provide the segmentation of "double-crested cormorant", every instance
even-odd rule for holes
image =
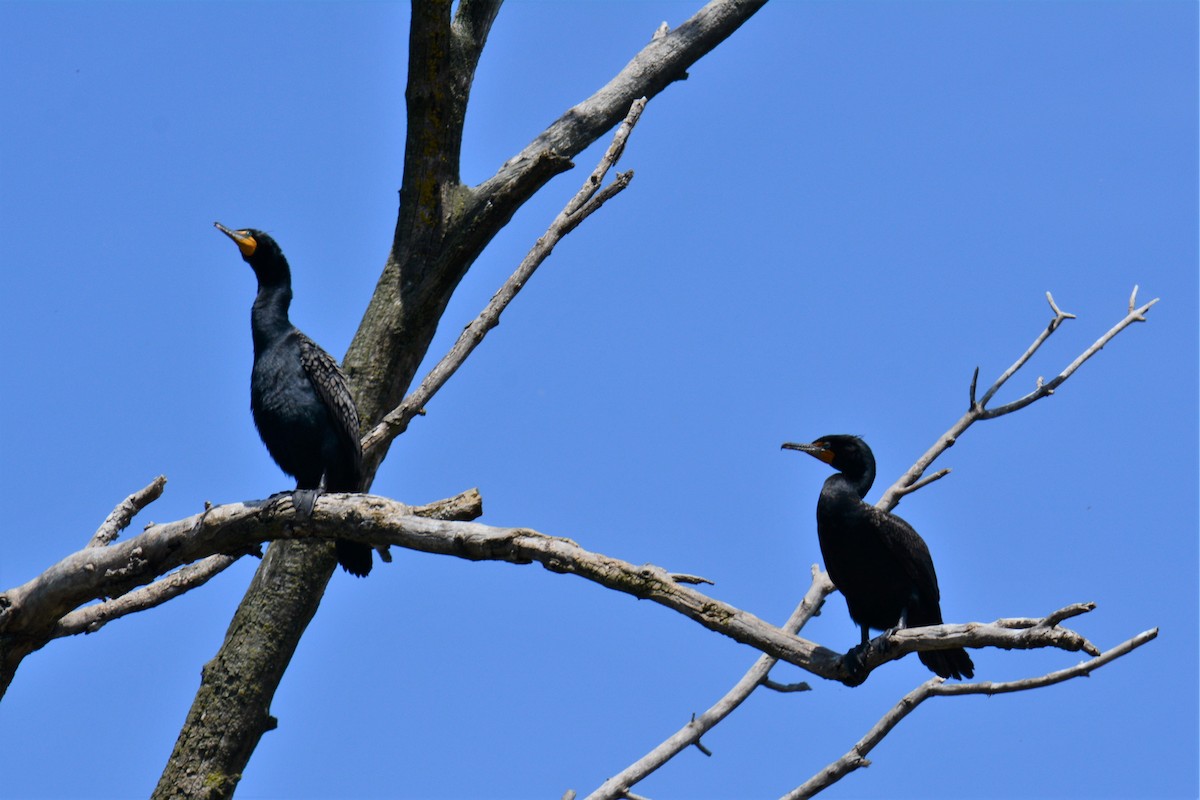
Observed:
[[[827,435],[810,444],[785,443],[781,447],[808,453],[839,471],[825,480],[817,506],[817,527],[820,546],[828,574],[847,602],[851,619],[861,627],[862,645],[868,643],[868,630],[941,625],[940,595],[934,566],[926,543],[906,521],[862,501],[875,480],[876,468],[872,452],[862,439],[848,435]],[[972,678],[973,663],[964,648],[918,652],[921,662],[942,678]]]
[[[335,359],[289,322],[288,311],[292,296],[289,265],[277,243],[268,235],[256,229],[232,230],[218,223],[213,224],[236,243],[245,261],[253,268],[259,284],[251,315],[254,357],[251,380],[251,405],[254,422],[269,453],[283,471],[297,480],[297,490],[312,490],[306,501],[296,501],[310,512],[316,491],[361,492],[362,468],[358,413],[346,380]],[[336,543],[337,559],[345,570],[357,576],[367,576],[373,564],[369,545],[340,539]]]

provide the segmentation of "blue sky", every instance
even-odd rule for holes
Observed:
[[[1163,301],[1045,402],[970,430],[939,463],[954,474],[904,501],[899,510],[930,542],[950,622],[1041,615],[1076,601],[1099,604],[1075,626],[1103,649],[1157,625],[1159,640],[1083,680],[1018,696],[934,700],[917,711],[828,797],[1193,797],[1197,795],[1197,6],[1192,3],[777,3],[771,4],[648,106],[621,163],[637,172],[631,187],[562,243],[475,355],[391,450],[373,491],[416,504],[479,486],[489,524],[529,526],[610,555],[713,578],[712,595],[780,623],[807,589],[809,565],[820,560],[812,515],[825,467],[778,446],[835,432],[861,433],[877,452],[881,491],[965,411],[971,370],[997,377],[1049,321],[1044,291],[1075,315],[997,399],[1012,399],[1062,368],[1122,316],[1132,285]],[[247,409],[253,276],[211,221],[266,229],[280,241],[294,268],[293,321],[340,358],[354,333],[390,245],[402,159],[408,7],[397,3],[0,3],[0,239],[4,251],[0,319],[6,377],[0,405],[5,533],[0,551],[0,587],[17,586],[82,545],[119,499],[164,473],[167,493],[134,523],[174,520],[214,503],[260,498],[289,486],[258,440]],[[593,789],[725,693],[757,655],[665,610],[547,570],[400,552],[364,582],[337,573],[273,703],[281,727],[265,735],[241,783],[239,798],[546,797]],[[25,661],[0,708],[4,796],[118,798],[148,795],[256,563],[247,560],[191,595],[88,636],[54,642]],[[664,21],[680,24],[699,2],[512,3],[503,8],[479,67],[464,142],[463,180],[479,183],[558,115],[608,80]],[[714,756],[688,751],[636,790],[652,798],[776,797],[846,751],[926,671],[909,657],[851,689],[818,681],[807,695],[760,693],[704,740]],[[597,160],[602,144],[526,206],[481,257],[453,300],[429,356],[432,364],[513,268]],[[1075,653],[975,651],[978,679],[1009,680],[1076,664]],[[841,651],[858,640],[837,594],[804,635]]]

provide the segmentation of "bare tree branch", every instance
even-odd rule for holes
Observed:
[[[261,523],[288,528],[281,538],[300,539],[316,535],[327,539],[329,532],[305,533],[294,517],[290,493],[269,500],[209,507],[199,514],[177,522],[148,526],[142,533],[123,542],[101,547],[85,547],[21,586],[0,593],[0,693],[2,697],[22,659],[57,637],[95,631],[111,620],[155,606],[199,586],[244,554],[258,549],[261,541],[249,530]],[[479,493],[473,489],[451,498],[415,508],[390,501],[393,512],[447,524],[476,518],[483,512]],[[96,598],[115,598],[91,606],[76,608]]]
[[[460,87],[467,67],[455,67],[456,50],[443,51],[437,44],[450,3],[427,0],[414,8],[408,91],[410,131],[406,145],[405,176],[393,249],[344,366],[359,401],[360,417],[373,426],[399,404],[427,348],[449,295],[485,246],[523,204],[555,176],[573,167],[570,160],[620,122],[637,98],[654,96],[673,82],[686,77],[686,70],[731,34],[765,4],[765,0],[713,0],[673,31],[654,37],[610,82],[557,119],[492,177],[472,189],[459,183],[457,167],[464,107],[442,97],[448,73],[453,75],[452,85]],[[366,464],[372,472],[387,449],[380,446]],[[434,45],[420,43],[432,35]],[[453,168],[441,164],[452,160]]]
[[[134,613],[152,608],[202,585],[237,561],[240,556],[214,555],[192,564],[187,565],[151,584],[114,599],[76,610],[64,616],[50,633],[50,639],[83,633],[94,633],[110,621]],[[471,489],[456,496],[412,509],[413,515],[442,520],[470,520],[482,514],[482,500],[477,490]],[[165,485],[165,477],[156,480]]]
[[[1056,612],[1030,625],[1026,619],[1016,620],[1016,625],[1004,618],[989,624],[981,623],[950,624],[910,628],[888,631],[873,639],[865,647],[858,651],[868,671],[886,662],[898,659],[911,652],[920,650],[991,646],[1007,649],[1030,649],[1024,641],[1026,636],[1039,647],[1050,646],[1069,651],[1084,651],[1091,655],[1098,655],[1099,651],[1089,640],[1074,631],[1059,627],[1057,622],[1062,612]],[[1088,603],[1071,606],[1077,608],[1094,609],[1094,604]]]
[[[478,188],[487,192],[500,190],[526,196],[539,183],[533,167],[544,154],[553,153],[570,159],[583,149],[582,143],[593,141],[618,122],[631,103],[638,97],[653,97],[672,83],[687,77],[687,70],[701,57],[730,35],[765,4],[765,0],[713,0],[674,30],[657,29],[649,42],[624,68],[596,93],[567,111],[518,154],[509,159],[497,174]]]
[[[1155,299],[1135,309],[1136,285],[1129,301],[1129,313],[1081,354],[1050,382],[1044,384],[1039,377],[1034,391],[1019,399],[994,409],[987,408],[986,404],[1007,381],[1025,364],[1062,322],[1076,316],[1061,311],[1050,294],[1046,295],[1055,316],[1020,358],[1002,374],[980,400],[976,401],[976,385],[978,369],[972,379],[970,389],[970,408],[909,470],[886,491],[876,505],[883,510],[893,510],[899,501],[922,476],[927,468],[943,453],[953,445],[966,429],[978,420],[991,419],[1016,411],[1042,398],[1050,395],[1085,362],[1097,353],[1113,338],[1132,323],[1146,321],[1145,313],[1159,300]]]
[[[931,634],[951,646],[955,636],[970,630],[972,640],[987,627],[1000,636],[992,644],[1005,648],[1001,642],[1010,640],[1009,630],[1038,629],[1041,635],[1060,636],[1063,649],[1082,650],[1094,655],[1099,652],[1091,642],[1076,633],[1056,628],[1060,621],[1094,609],[1094,604],[1080,603],[1060,610],[1042,619],[1015,619],[999,620],[991,625],[943,626],[894,632],[892,639],[885,635],[876,638],[862,654],[867,665],[862,678],[877,666],[907,654],[910,643],[901,644],[909,635],[924,645]],[[700,735],[718,723],[760,685],[779,690],[783,688],[766,678],[777,659],[765,654],[709,713],[736,698],[723,715],[701,717],[709,724],[699,730],[695,720],[618,775],[605,782],[589,799],[622,797],[621,793],[644,778],[690,744],[698,743]],[[986,417],[983,413],[987,402],[1032,356],[1064,320],[1077,318],[1058,307],[1048,291],[1046,296],[1054,316],[1032,345],[995,382],[981,401],[976,402],[977,368],[970,384],[970,411],[883,495],[875,505],[883,510],[892,510],[901,498],[949,474],[947,468],[922,478],[925,469],[977,419]],[[1135,309],[1137,286],[1133,288],[1127,316],[1072,363],[1056,380],[1058,385],[1114,336],[1134,321],[1145,321],[1145,313],[1157,300]],[[814,583],[800,608],[804,606],[820,583],[814,565]],[[819,573],[823,579],[824,595],[835,590],[826,575]],[[784,630],[796,631],[790,619]]]
[[[1056,331],[1063,321],[1070,319],[1077,319],[1076,315],[1064,312],[1059,309],[1050,292],[1046,292],[1046,298],[1055,316],[1050,321],[1046,328],[1041,332],[1025,353],[1000,376],[977,405],[985,406],[1000,389],[1036,352],[1048,338],[1052,334]],[[970,404],[972,408],[976,406],[975,394],[975,379],[973,378],[971,386],[971,393]]]
[[[570,200],[484,309],[464,330],[452,348],[428,374],[417,389],[408,395],[400,405],[389,413],[362,440],[364,453],[369,457],[407,429],[408,424],[457,370],[491,330],[496,327],[503,312],[561,240],[613,196],[629,186],[633,172],[622,173],[603,191],[599,191],[604,178],[623,152],[626,141],[646,105],[646,97],[634,102],[608,149],[579,192]]]
[[[682,585],[662,568],[648,564],[639,566],[587,550],[570,540],[523,528],[510,528],[414,516],[413,508],[386,498],[356,494],[330,494],[319,497],[310,517],[298,519],[289,493],[267,500],[216,506],[186,519],[150,526],[137,536],[105,548],[87,548],[70,555],[34,579],[0,595],[0,686],[6,686],[21,657],[44,644],[63,616],[92,598],[122,595],[182,565],[214,555],[245,552],[265,539],[345,538],[377,546],[388,545],[472,560],[504,561],[515,564],[539,563],[553,572],[575,575],[623,593],[663,605],[718,633],[819,676],[851,685],[862,681],[863,671],[853,669],[842,655],[776,627],[750,613]],[[906,629],[878,637],[858,656],[866,671],[915,650],[991,646],[1012,649],[1054,647],[1070,650],[1086,649],[1086,640],[1070,631],[1047,625],[1008,627],[1002,621]]]
[[[104,546],[115,540],[123,529],[127,527],[135,515],[162,495],[166,482],[165,476],[160,475],[145,487],[129,496],[114,508],[95,533],[87,546],[92,547]]]
[[[617,775],[610,778],[589,796],[586,800],[614,800],[627,796],[630,788],[643,780],[689,746],[699,746],[700,738],[735,710],[760,685],[766,685],[768,673],[779,660],[769,655],[762,655],[730,691],[699,717],[693,716],[691,721],[644,756]],[[812,582],[805,596],[782,628],[787,632],[798,633],[821,608],[827,595],[834,589],[827,575],[814,565],[812,569]]]
[[[1035,390],[1021,398],[994,409],[984,409],[980,406],[980,418],[989,419],[1013,412],[1043,397],[1053,394],[1056,388],[1071,376],[1082,364],[1095,355],[1114,337],[1131,324],[1146,321],[1145,315],[1153,305],[1160,301],[1157,297],[1139,308],[1133,308],[1137,290],[1136,285],[1133,290],[1127,315],[1096,341],[1053,379],[1045,383],[1039,378]]]
[[[240,556],[222,555],[213,555],[192,564],[187,565],[155,582],[117,598],[73,611],[63,616],[48,635],[49,639],[85,633],[95,633],[112,620],[155,607],[204,584],[237,561]]]
[[[388,259],[343,364],[364,426],[374,426],[402,401],[431,342],[453,291],[481,252],[518,209],[550,179],[570,167],[570,159],[619,122],[637,97],[652,97],[733,32],[761,6],[764,0],[714,0],[674,32],[656,38],[612,84],[567,113],[551,138],[540,137],[518,163],[509,162],[496,178],[473,190],[461,184],[459,174],[463,124],[475,69],[498,4],[497,0],[464,0],[450,23],[452,0],[414,0],[409,40],[405,158],[397,222]],[[230,795],[263,729],[262,720],[285,666],[315,611],[334,567],[331,544],[316,540],[273,544],[259,571],[230,625],[224,644],[203,674],[201,687],[154,796],[219,798]],[[388,448],[377,445],[364,463],[367,490]],[[251,684],[259,695],[250,701],[225,691],[223,686]],[[193,737],[192,727],[206,729]]]
[[[1075,666],[1043,675],[1009,682],[947,683],[937,676],[925,682],[904,697],[886,714],[842,757],[826,767],[802,785],[783,796],[784,800],[801,800],[815,795],[855,770],[871,765],[866,755],[909,714],[929,697],[977,694],[993,695],[1040,688],[1078,677],[1084,676],[1156,638],[1158,632],[1157,628],[1144,632],[1093,658]]]
[[[930,475],[924,477],[910,485],[902,488],[897,492],[896,497],[901,498],[906,495],[914,492],[946,476],[952,472],[949,468],[944,468]]]

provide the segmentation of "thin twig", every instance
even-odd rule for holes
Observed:
[[[239,557],[221,554],[212,556],[184,567],[151,584],[114,599],[76,610],[64,616],[49,634],[51,639],[83,633],[95,633],[112,620],[155,607],[204,584],[237,561]]]
[[[904,496],[920,489],[927,485],[936,481],[951,473],[951,469],[944,468],[915,482],[909,486],[903,488],[896,493],[897,501]]]
[[[607,151],[580,190],[567,204],[551,224],[546,233],[540,237],[515,271],[495,294],[476,318],[467,325],[452,348],[409,395],[362,439],[363,452],[366,458],[404,432],[411,421],[460,367],[488,333],[499,324],[500,315],[551,253],[558,242],[607,201],[627,187],[634,176],[632,171],[619,173],[607,187],[599,188],[606,174],[621,156],[626,142],[646,105],[646,97],[633,103],[625,119],[618,128]]]
[[[1047,626],[1055,626],[1067,619],[1087,613],[1095,609],[1095,603],[1078,603],[1067,606],[1054,612],[1038,623]]]
[[[643,779],[718,723],[760,685],[776,689],[780,686],[767,677],[777,660],[764,654],[727,695],[700,718],[702,726],[693,721],[622,772],[605,782],[588,800],[611,800],[621,797],[621,792]],[[954,444],[958,436],[977,419],[982,418],[985,405],[1013,374],[1021,368],[1062,322],[1076,317],[1060,309],[1048,291],[1046,297],[1054,316],[1045,329],[1025,352],[992,386],[981,402],[976,401],[978,367],[974,372],[970,386],[970,407],[966,415],[935,443],[910,470],[888,489],[876,505],[883,510],[892,510],[902,497],[945,476],[950,470],[944,469],[926,477],[921,477],[933,460]],[[999,620],[991,626],[998,630],[1014,630],[1039,627],[1044,631],[1054,627],[1065,618],[1092,609],[1093,604],[1078,604],[1038,620]],[[1071,631],[1062,631],[1067,648],[1092,652],[1096,649],[1087,639]],[[1144,321],[1144,313],[1156,300],[1137,310],[1131,297],[1128,321]],[[1130,323],[1124,320],[1097,344],[1101,346]],[[809,600],[807,596],[785,629],[792,630],[793,621]],[[914,629],[908,634],[923,637],[933,629]],[[822,573],[825,588],[821,599],[833,589],[826,576]],[[1061,384],[1077,365],[1056,379]],[[982,626],[961,626],[960,633],[969,627],[977,631]],[[1078,361],[1080,365],[1091,354],[1086,352]],[[810,596],[819,583],[815,577]],[[814,566],[814,577],[820,572]]]
[[[1146,321],[1145,315],[1152,306],[1158,302],[1157,297],[1139,308],[1133,308],[1137,290],[1136,285],[1130,299],[1130,305],[1127,315],[1081,354],[1058,375],[1048,382],[1038,384],[1034,391],[1021,398],[994,409],[981,409],[980,419],[989,419],[1016,411],[1043,397],[1053,394],[1056,388],[1066,380],[1084,363],[1099,352],[1110,340],[1131,324]]]
[[[693,745],[708,753],[699,743],[701,737],[731,713],[759,686],[763,684],[778,659],[763,654],[728,693],[697,718],[695,714],[686,725],[617,775],[610,778],[586,800],[616,800],[624,795],[628,789],[647,777],[680,752]],[[785,631],[795,634],[819,611],[827,595],[834,589],[827,575],[814,565],[812,569],[812,582],[804,597],[783,627]]]
[[[886,714],[843,756],[823,769],[803,784],[785,795],[783,800],[800,800],[813,796],[852,772],[871,763],[865,758],[904,718],[930,697],[976,694],[995,695],[1039,688],[1086,675],[1154,639],[1159,631],[1155,628],[1144,632],[1089,660],[1072,667],[1043,675],[1010,682],[947,683],[940,678],[931,678],[906,695]]]
[[[160,475],[145,487],[129,496],[114,508],[90,539],[87,548],[106,546],[116,539],[122,530],[127,527],[137,513],[162,495],[166,481],[165,476]]]
[[[971,405],[967,412],[929,448],[905,474],[887,489],[875,506],[885,510],[892,510],[909,487],[917,483],[931,464],[956,442],[958,437],[976,421],[998,417],[1015,411],[1051,394],[1083,364],[1119,333],[1134,322],[1144,322],[1146,312],[1157,302],[1157,298],[1139,308],[1135,308],[1137,286],[1131,295],[1127,315],[1081,354],[1057,376],[1048,382],[1038,381],[1034,391],[1024,397],[995,409],[987,409],[987,404],[1012,375],[1025,364],[1062,322],[1076,317],[1059,309],[1052,296],[1047,292],[1047,299],[1055,316],[1020,358],[1009,367],[977,403],[976,398],[977,368],[972,377],[970,391]]]
[[[1065,319],[1075,319],[1076,315],[1063,312],[1059,309],[1050,292],[1045,293],[1054,315],[1047,326],[1020,358],[1005,371],[988,390],[980,401],[978,406],[986,406],[991,399],[1003,386],[1034,354],[1042,345],[1058,328]]]
[[[864,647],[856,648],[855,653],[864,674],[858,676],[860,681],[873,670],[883,664],[898,659],[911,652],[921,650],[995,646],[1004,649],[1026,649],[1035,641],[1038,647],[1047,646],[1073,652],[1082,651],[1094,656],[1101,652],[1084,636],[1073,630],[1058,626],[1064,616],[1064,608],[1030,624],[1028,619],[1000,619],[990,623],[972,622],[890,630],[874,638]],[[1069,607],[1068,617],[1094,610],[1095,603],[1080,603]]]

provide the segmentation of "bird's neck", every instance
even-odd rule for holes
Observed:
[[[292,297],[290,286],[260,286],[252,308],[251,320],[255,356],[259,354],[272,344],[288,334],[292,328],[288,315],[288,311]]]
[[[848,475],[844,473],[838,473],[827,478],[822,491],[823,495],[842,497],[849,499],[863,500],[873,484],[875,477],[875,471],[873,467],[869,467],[865,472],[857,476]]]

